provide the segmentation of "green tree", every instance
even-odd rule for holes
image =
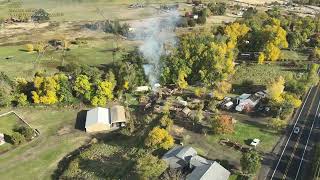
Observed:
[[[144,155],[138,159],[135,165],[135,168],[134,168],[136,172],[140,177],[142,179],[157,179],[167,168],[167,164],[162,160],[150,154],[146,154]]]
[[[248,152],[243,154],[240,160],[241,165],[242,169],[243,172],[249,175],[254,175],[260,167],[261,165],[261,157],[258,153],[257,151],[250,151]]]
[[[47,12],[43,9],[38,9],[38,11],[37,9],[31,17],[32,20],[38,22],[42,22],[50,20],[50,16],[48,12]]]
[[[160,122],[161,127],[166,129],[166,130],[170,131],[170,129],[171,129],[173,125],[173,121],[169,116],[168,114],[165,114],[161,117]]]
[[[17,94],[16,97],[17,104],[20,106],[24,106],[28,104],[27,97],[24,93],[19,93],[21,94]]]

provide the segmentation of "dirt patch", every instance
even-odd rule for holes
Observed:
[[[57,131],[57,134],[60,136],[71,133],[72,131],[72,127],[68,126],[65,126],[63,127]]]

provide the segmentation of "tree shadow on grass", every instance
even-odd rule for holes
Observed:
[[[75,128],[76,129],[80,130],[85,131],[85,126],[86,118],[87,110],[81,110],[77,115],[76,119]]]

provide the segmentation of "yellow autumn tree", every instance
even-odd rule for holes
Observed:
[[[185,79],[187,76],[186,72],[182,70],[180,70],[178,74],[178,77],[177,84],[179,88],[184,89],[188,87],[188,84],[186,80]]]
[[[59,89],[60,87],[54,76],[43,77],[41,76],[36,76],[33,80],[33,85],[35,89],[35,91],[32,91],[32,98],[34,103],[39,104],[41,104],[40,103],[49,105],[50,104],[54,104],[58,102],[58,98],[56,93]]]
[[[231,49],[235,48],[235,47],[237,43],[238,39],[246,35],[250,29],[245,24],[241,24],[237,22],[226,26],[224,31],[226,35],[227,36],[229,37],[228,48],[232,48]]]
[[[258,64],[263,64],[265,60],[265,54],[262,52],[260,52],[258,58]]]
[[[170,149],[174,144],[174,140],[172,136],[170,135],[168,131],[164,129],[159,127],[156,127],[152,129],[148,135],[148,136],[145,141],[145,145],[150,148],[156,149],[161,148],[166,149]]]
[[[283,94],[284,89],[285,85],[284,87],[285,82],[284,78],[281,76],[279,77],[273,81],[268,84],[267,87],[267,91],[270,99],[278,103],[283,101],[282,92]]]
[[[264,29],[264,33],[268,35],[267,43],[266,44],[264,54],[265,52],[266,58],[267,60],[274,61],[278,60],[281,54],[281,48],[286,48],[288,47],[288,43],[286,38],[287,34],[286,30],[284,30],[281,26],[280,20],[273,18],[271,20],[271,24],[266,26]]]
[[[113,90],[115,86],[116,85],[111,82],[107,81],[101,81],[103,82],[99,82],[97,86],[96,95],[92,98],[91,103],[92,105],[97,106],[105,106],[107,102],[107,101],[112,100],[114,96],[113,94]]]
[[[218,99],[219,100],[223,99],[226,94],[231,90],[232,86],[229,82],[225,81],[223,81],[219,83],[218,84],[213,92],[214,97]]]

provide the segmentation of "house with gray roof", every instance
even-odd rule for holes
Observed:
[[[219,162],[208,160],[205,158],[198,155],[197,154],[196,150],[191,147],[187,146],[176,146],[167,152],[162,158],[168,165],[170,169],[183,169],[187,168],[190,173],[191,170],[191,173],[187,175],[186,180],[226,180],[230,177],[230,172],[218,163]]]
[[[200,166],[195,167],[195,168],[188,176],[187,174],[186,180],[227,180],[229,177],[231,173],[217,162],[213,162],[212,164],[208,164]]]
[[[188,166],[190,160],[193,156],[197,155],[197,152],[192,147],[184,146],[176,146],[167,152],[162,158],[169,166],[170,168],[175,169],[182,169],[187,166]]]

